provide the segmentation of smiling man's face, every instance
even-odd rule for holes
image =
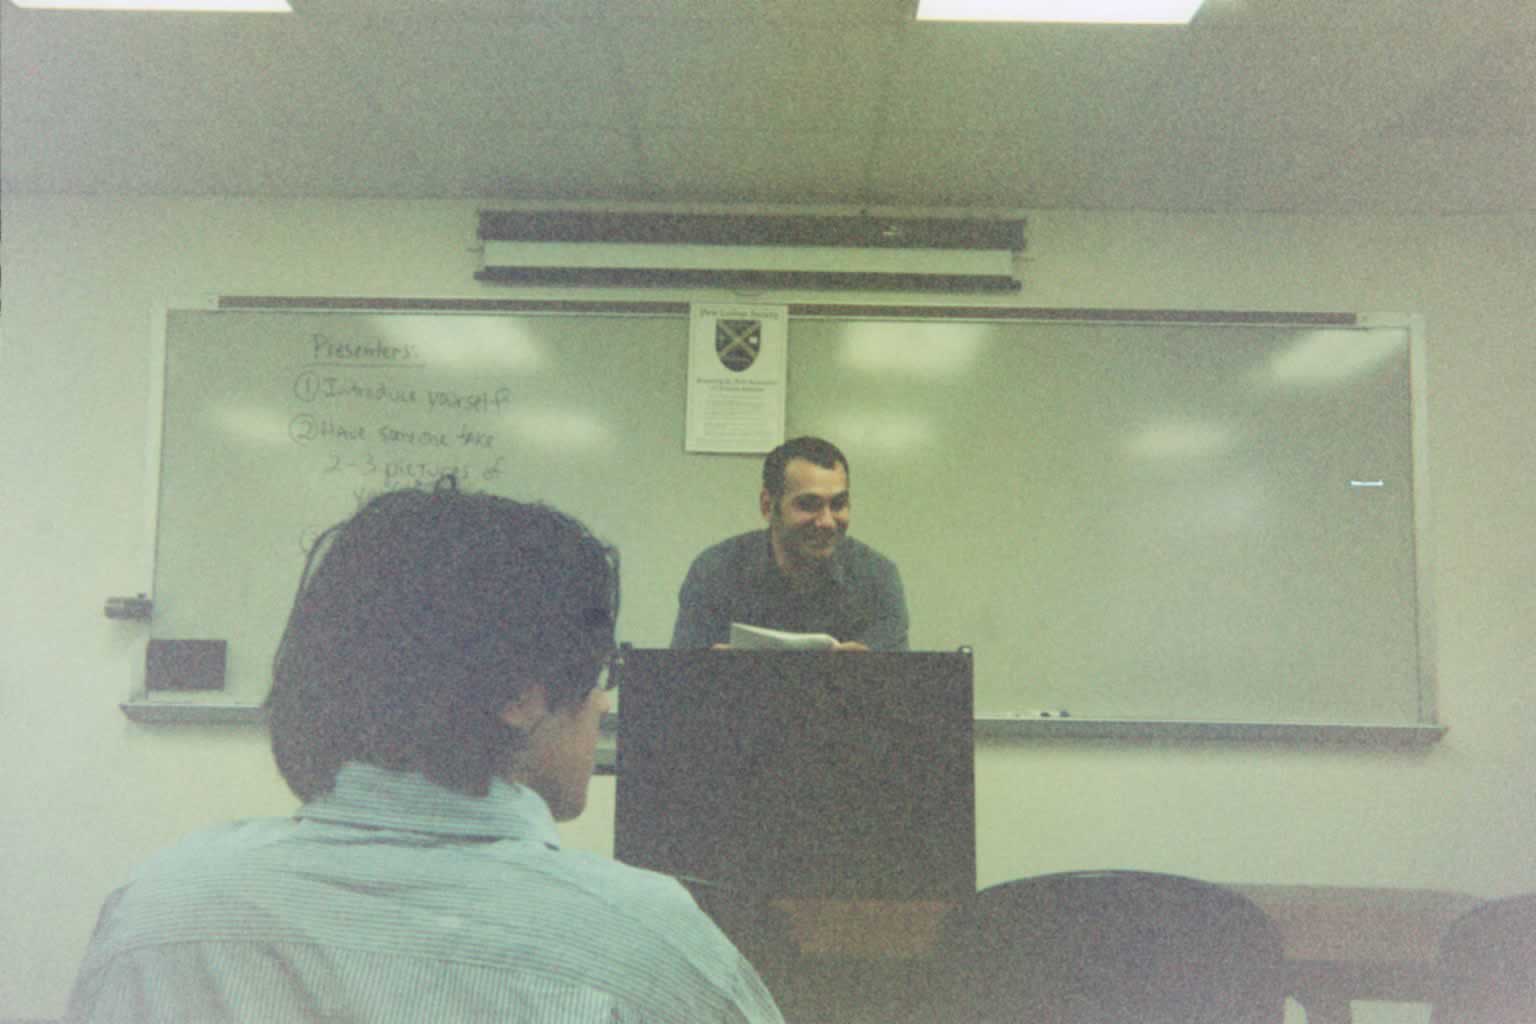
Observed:
[[[830,558],[849,527],[851,507],[847,471],[840,463],[830,470],[806,459],[793,458],[785,465],[785,484],[783,493],[777,500],[765,489],[759,497],[762,513],[769,523],[770,539],[776,563],[784,572],[794,574],[819,567]]]

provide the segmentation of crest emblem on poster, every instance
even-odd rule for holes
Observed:
[[[754,319],[721,319],[716,321],[715,348],[721,364],[731,371],[739,373],[751,367],[756,362],[762,346],[762,321]]]

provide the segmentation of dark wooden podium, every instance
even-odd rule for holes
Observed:
[[[630,650],[619,667],[615,856],[622,861],[677,876],[757,966],[792,1022],[890,1019],[918,980],[941,908],[969,897],[976,888],[972,660],[969,652],[792,652]]]

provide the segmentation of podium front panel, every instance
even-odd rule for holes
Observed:
[[[975,842],[972,659],[968,653],[890,653],[637,650],[628,652],[620,674],[615,856],[628,863],[762,897],[894,900],[965,898],[975,891]]]

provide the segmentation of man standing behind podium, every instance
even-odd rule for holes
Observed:
[[[851,509],[849,464],[841,450],[824,439],[806,436],[789,440],[770,453],[764,461],[759,506],[767,527],[730,538],[705,550],[694,561],[681,588],[672,647],[697,648],[728,644],[732,622],[791,632],[828,633],[838,641],[837,650],[908,650],[908,615],[900,575],[893,561],[848,535]]]

